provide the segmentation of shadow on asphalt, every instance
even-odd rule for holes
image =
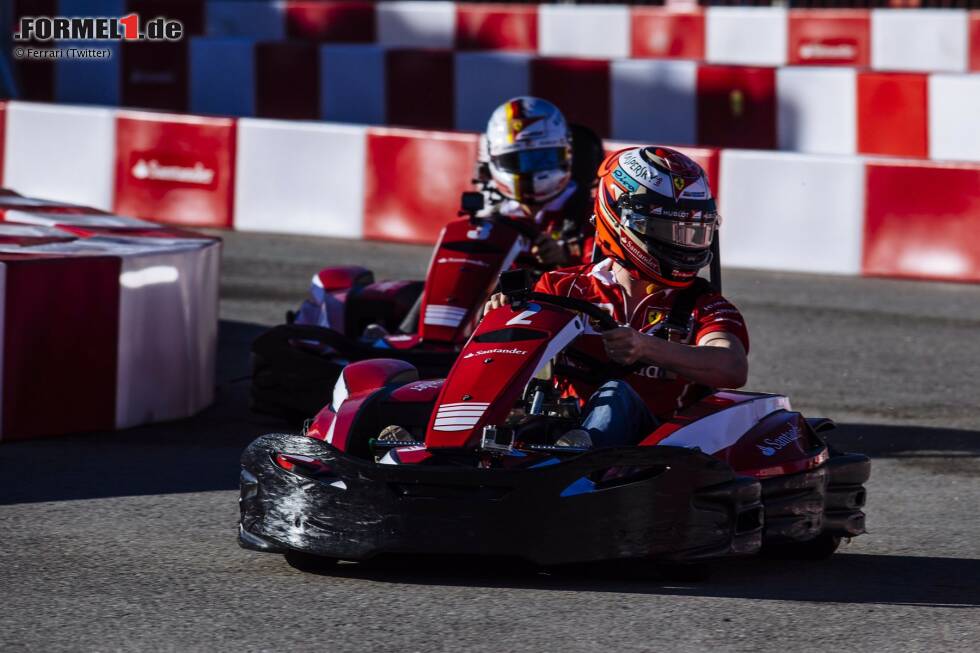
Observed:
[[[698,582],[677,582],[666,580],[653,568],[638,563],[592,565],[554,572],[537,571],[519,562],[496,560],[457,561],[449,565],[431,558],[388,558],[362,563],[343,563],[332,566],[318,566],[308,561],[302,564],[290,563],[301,571],[331,577],[360,579],[386,583],[563,591],[647,594],[811,602],[905,605],[931,607],[980,608],[980,559],[949,558],[847,553],[846,549],[823,561],[791,561],[756,558],[715,562],[708,567],[705,579]]]
[[[221,321],[219,333],[218,380],[215,404],[193,418],[114,432],[92,433],[22,442],[0,443],[0,505],[5,504],[235,489],[238,485],[238,458],[248,443],[263,433],[288,429],[284,421],[251,413],[248,408],[249,344],[267,327],[239,322]],[[940,456],[944,453],[980,457],[980,432],[945,429],[843,423],[831,439],[840,449],[863,452],[878,457]]]

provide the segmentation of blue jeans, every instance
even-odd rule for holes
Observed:
[[[590,398],[585,407],[582,428],[589,432],[595,447],[627,446],[636,444],[653,430],[657,422],[644,402],[632,387],[625,380],[611,380],[602,385]]]

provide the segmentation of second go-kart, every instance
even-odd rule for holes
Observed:
[[[868,457],[835,451],[823,437],[834,426],[829,420],[804,418],[782,395],[727,391],[714,392],[663,421],[635,446],[584,450],[555,445],[558,438],[579,423],[578,403],[557,395],[549,379],[563,359],[562,353],[580,334],[617,326],[606,312],[585,301],[530,292],[527,281],[515,282],[517,272],[502,277],[501,285],[513,303],[486,314],[445,379],[419,380],[418,370],[406,360],[364,360],[343,369],[330,400],[302,434],[269,434],[255,440],[242,455],[239,542],[248,549],[358,561],[389,553],[514,556],[543,566],[617,559],[638,559],[682,563],[770,550],[813,558],[831,555],[842,538],[864,533],[865,484],[871,471]],[[630,375],[633,370],[605,368],[595,375]]]

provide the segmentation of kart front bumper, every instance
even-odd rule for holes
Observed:
[[[242,456],[241,543],[247,548],[269,551],[293,550],[347,560],[360,560],[386,553],[512,556],[545,565],[615,559],[643,558],[682,561],[755,553],[761,547],[763,520],[760,483],[755,480],[736,476],[727,464],[697,451],[673,447],[606,449],[585,453],[554,464],[526,469],[495,469],[418,465],[381,465],[346,455],[325,443],[302,436],[270,434],[254,441]],[[278,452],[315,458],[330,471],[314,478],[283,469],[273,461]],[[629,468],[631,473],[609,484],[592,482],[612,468]]]

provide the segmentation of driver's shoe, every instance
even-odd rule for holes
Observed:
[[[593,444],[590,434],[585,429],[574,429],[567,432],[558,439],[555,443],[556,446],[563,447],[580,448],[585,449],[592,448]]]
[[[362,333],[361,338],[363,342],[373,343],[384,338],[386,336],[390,333],[381,325],[376,323],[372,323],[367,325]]]

